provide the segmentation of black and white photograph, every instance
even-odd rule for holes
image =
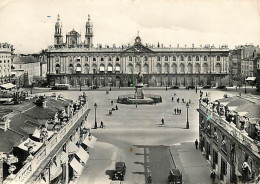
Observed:
[[[0,0],[0,184],[249,184],[260,184],[260,0]]]

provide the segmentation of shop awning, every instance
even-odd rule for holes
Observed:
[[[38,142],[31,140],[33,139],[28,138],[18,146],[19,148],[24,150],[27,151],[28,151],[28,148],[31,147],[32,147],[32,151],[35,152],[38,150],[39,150],[43,143]]]
[[[77,67],[76,70],[78,72],[82,71],[81,70],[81,67]]]
[[[105,69],[102,65],[100,68],[100,71],[104,72],[105,70]]]
[[[67,162],[68,160],[68,154],[67,156],[66,152],[62,151],[61,154],[60,158],[61,164],[63,164]]]
[[[120,67],[118,66],[116,66],[115,71],[120,71]]]
[[[80,175],[82,172],[84,168],[76,159],[75,157],[71,160],[70,165],[77,174]]]
[[[50,180],[53,180],[59,176],[62,172],[62,168],[57,166],[57,165],[53,163],[51,167],[50,168]]]
[[[67,148],[68,154],[73,154],[77,152],[78,148],[73,142],[69,141],[67,145]]]
[[[247,76],[246,81],[255,81],[256,79],[256,77],[248,77]]]
[[[83,142],[83,144],[84,144],[89,147],[92,148],[93,148],[95,143],[97,139],[97,138],[92,135],[90,139],[88,136],[87,136]]]
[[[11,83],[8,83],[0,85],[0,88],[7,89],[11,89],[16,87],[17,86]]]
[[[110,65],[107,70],[107,71],[112,72],[112,67]]]
[[[77,152],[76,151],[76,155],[80,158],[80,160],[86,164],[86,163],[89,158],[89,154],[80,146]]]

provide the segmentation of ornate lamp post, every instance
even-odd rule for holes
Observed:
[[[186,129],[189,129],[189,126],[188,115],[189,103],[186,103],[187,113],[187,120]]]
[[[94,129],[97,129],[97,127],[96,114],[97,104],[95,102],[94,106],[95,110],[95,122]]]

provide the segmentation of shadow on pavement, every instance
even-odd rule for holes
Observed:
[[[137,164],[144,165],[144,163],[136,161],[136,162],[133,163]]]

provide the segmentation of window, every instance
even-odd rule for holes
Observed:
[[[207,61],[207,56],[204,56],[204,61]]]
[[[96,58],[93,58],[93,61],[96,61]]]
[[[148,61],[148,57],[146,55],[144,58],[144,61]]]
[[[165,61],[168,61],[168,57],[166,55],[165,57]]]
[[[110,58],[109,56],[108,61],[112,61],[111,56]]]
[[[217,61],[220,61],[220,56],[217,56]]]
[[[184,57],[182,56],[181,55],[180,61],[184,61]]]
[[[188,56],[188,61],[191,61],[191,56]]]
[[[196,56],[196,61],[199,61],[199,56]]]
[[[160,56],[157,56],[157,61],[160,61]]]
[[[101,58],[101,61],[104,61],[104,58]]]
[[[173,61],[176,61],[176,57],[174,55],[173,57]]]
[[[130,55],[129,57],[129,61],[132,61],[132,57]]]
[[[116,61],[119,61],[119,58],[117,56]]]

